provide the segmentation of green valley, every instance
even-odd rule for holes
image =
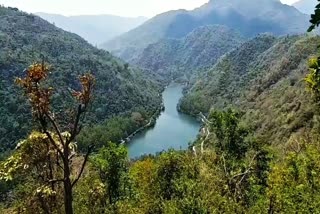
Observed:
[[[31,0],[27,3],[8,3],[0,8],[0,213],[19,214],[216,214],[260,213],[264,214],[297,213],[319,213],[320,207],[320,39],[318,28],[320,24],[320,0],[311,7],[315,9],[311,17],[297,10],[293,5],[302,10],[310,6],[308,0],[292,4],[285,0],[211,0],[195,7],[185,1],[178,5],[178,1],[167,2],[156,0],[151,3],[139,1],[112,2],[93,0],[85,3],[75,0],[35,3]],[[122,26],[116,21],[96,21],[102,12],[110,11],[132,17],[137,13],[154,15],[148,21],[113,39],[109,40]],[[76,25],[64,19],[59,25],[81,26],[81,36],[68,32],[29,12],[43,8],[43,15],[61,11],[56,17],[84,17]],[[80,37],[85,34],[107,41],[98,49]],[[97,34],[87,26],[99,26],[104,33],[110,31],[110,35]],[[21,11],[16,5],[20,6],[28,12]]]
[[[209,67],[215,64],[220,57],[240,45],[246,39],[237,32],[227,27],[218,25],[212,26],[208,25],[208,26],[199,27],[186,36],[181,39],[165,39],[150,45],[146,48],[140,56],[130,62],[150,72],[166,78],[166,79],[179,78],[182,76],[191,76],[197,69]]]

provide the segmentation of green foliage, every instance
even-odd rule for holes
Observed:
[[[202,142],[201,148],[206,144],[206,147],[214,150],[216,156],[215,169],[221,172],[221,176],[224,177],[225,183],[223,184],[226,188],[223,192],[233,199],[234,202],[245,207],[256,203],[258,197],[265,193],[264,191],[267,186],[267,180],[269,169],[269,163],[271,160],[269,151],[265,147],[264,142],[260,142],[252,138],[249,127],[241,122],[242,114],[234,110],[229,109],[225,111],[212,110],[208,118],[207,124],[208,134]]]
[[[240,45],[245,40],[239,33],[224,26],[216,25],[211,26],[206,26],[200,27],[191,32],[183,38],[179,39],[164,39],[145,48],[141,55],[131,62],[152,72],[157,74],[169,82],[173,78],[180,78],[183,76],[190,76],[197,69],[214,65],[220,57]]]
[[[319,26],[320,22],[320,3],[318,3],[315,8],[314,14],[311,15],[311,19],[310,21],[311,25],[308,30],[308,32],[310,32],[315,29],[315,28]],[[317,1],[320,2],[319,0]]]
[[[61,30],[36,16],[2,7],[0,14],[0,44],[1,48],[0,59],[0,98],[2,101],[0,104],[0,121],[2,125],[0,129],[0,142],[1,146],[0,150],[13,149],[16,141],[24,137],[33,127],[31,122],[31,114],[27,110],[29,107],[19,90],[13,84],[15,77],[20,76],[21,72],[25,69],[32,63],[43,59],[51,65],[55,75],[49,74],[51,81],[48,83],[55,88],[53,105],[57,113],[56,117],[63,118],[70,113],[63,110],[65,106],[72,106],[70,93],[65,91],[61,94],[61,89],[79,89],[79,84],[75,80],[77,76],[89,70],[93,73],[97,80],[94,95],[94,99],[90,110],[86,116],[89,124],[94,124],[102,122],[115,115],[120,114],[130,114],[138,109],[144,109],[151,116],[160,104],[161,100],[158,95],[159,91],[158,85],[145,76],[138,70],[132,68],[105,51],[97,49],[78,36]]]
[[[120,198],[124,196],[127,188],[126,184],[126,178],[125,174],[127,173],[128,169],[128,155],[126,147],[122,145],[117,145],[110,142],[105,147],[101,148],[98,154],[94,156],[93,161],[93,166],[99,171],[99,175],[101,180],[105,186],[107,190],[107,194],[109,199],[109,204],[115,204]]]
[[[218,142],[214,144],[214,147],[227,154],[227,158],[235,158],[239,159],[243,158],[248,150],[249,146],[249,142],[246,141],[246,137],[247,137],[249,133],[246,127],[241,127],[239,123],[240,119],[240,113],[234,111],[230,109],[226,111],[221,112],[217,111],[212,111],[209,116],[210,126],[211,130],[214,132]]]
[[[105,185],[100,179],[98,171],[95,170],[90,162],[83,178],[80,180],[78,185],[75,188],[74,193],[74,203],[75,213],[88,214],[103,213],[107,206],[107,190]]]
[[[22,141],[18,144],[17,149],[9,158],[0,164],[0,180],[5,181],[7,185],[11,183],[7,181],[19,181],[14,190],[15,196],[19,198],[16,210],[24,209],[26,213],[30,213],[47,211],[56,212],[62,211],[59,207],[62,200],[61,187],[62,186],[56,185],[56,182],[51,183],[50,180],[53,180],[53,173],[56,177],[61,175],[61,171],[53,166],[54,161],[57,157],[57,153],[49,142],[47,135],[37,132],[33,132],[27,139]],[[54,140],[58,142],[58,136],[54,135]]]
[[[121,139],[125,139],[128,135],[132,133],[142,126],[147,124],[149,115],[145,112],[141,111],[143,113],[135,112],[130,115],[117,116],[110,119],[101,124],[102,125],[97,125],[93,127],[86,127],[77,139],[79,148],[84,152],[88,145],[95,141],[96,149],[98,149],[104,146],[106,142],[120,142]]]
[[[284,146],[281,158],[274,158],[270,149],[257,142],[248,147],[245,155],[238,157],[225,155],[230,151],[225,146],[219,147],[217,136],[211,135],[205,142],[205,151],[195,156],[191,151],[175,151],[171,150],[154,157],[148,157],[129,163],[127,157],[127,151],[125,147],[110,143],[99,151],[92,160],[85,172],[84,177],[75,188],[74,205],[76,213],[142,213],[241,213],[316,213],[319,208],[320,184],[319,175],[320,171],[319,167],[320,153],[318,139],[306,137],[293,139]],[[16,188],[15,193],[19,198],[13,206],[19,207],[21,203],[30,202],[28,208],[30,212],[41,206],[28,194],[37,189],[37,185],[29,181],[23,186]],[[222,139],[232,135],[226,128],[239,127],[239,115],[230,110],[225,112],[216,112],[215,115],[220,115],[224,120]],[[209,121],[213,124],[218,124],[213,116]],[[216,142],[215,147],[209,147]]]
[[[289,36],[278,38],[267,35],[262,35],[249,41],[222,57],[217,64],[210,69],[200,72],[198,78],[191,84],[190,89],[184,98],[180,102],[181,111],[197,115],[199,112],[208,113],[211,108],[222,109],[229,107],[240,109],[245,112],[243,119],[252,126],[256,137],[266,139],[271,143],[275,144],[283,142],[290,138],[290,136],[304,127],[311,128],[313,123],[313,116],[315,112],[314,105],[309,94],[306,90],[302,80],[307,73],[307,62],[310,57],[317,53],[317,47],[320,41],[318,36]]]
[[[270,201],[269,211],[274,213],[278,213],[282,212],[287,213],[318,213],[320,204],[319,201],[320,194],[319,165],[319,147],[318,142],[313,139],[309,140],[299,139],[296,141],[289,142],[286,148],[286,155],[283,161],[280,161],[273,166],[269,177],[267,195]]]
[[[158,196],[163,199],[166,200],[170,200],[173,198],[178,196],[179,194],[176,188],[176,186],[174,182],[181,177],[183,169],[182,158],[181,154],[177,153],[173,151],[169,151],[168,153],[165,153],[160,156],[158,166],[156,170],[156,174],[158,187]]]
[[[206,207],[202,206],[204,202],[201,193],[199,179],[200,168],[199,161],[195,159],[188,153],[174,151],[170,150],[161,154],[153,159],[148,158],[138,161],[131,167],[130,176],[133,180],[133,186],[136,193],[137,200],[144,202],[141,205],[142,213],[183,213],[187,212],[196,213],[206,213]]]
[[[319,103],[320,99],[320,76],[319,72],[320,70],[319,63],[319,59],[315,58],[313,58],[309,60],[309,74],[306,76],[305,81],[307,85],[307,87],[313,94],[316,102]]]
[[[309,127],[318,125],[316,120],[311,121],[315,111],[308,95],[303,88],[302,79],[306,73],[305,61],[316,52],[319,38],[294,36],[278,38],[263,35],[245,43],[224,56],[209,70],[199,71],[200,79],[189,87],[190,91],[181,103],[181,110],[193,114],[210,112],[199,138],[192,146],[195,151],[169,151],[129,162],[126,146],[107,142],[116,142],[147,123],[159,103],[158,87],[142,75],[108,53],[92,47],[76,36],[57,29],[37,17],[0,7],[0,42],[3,46],[4,54],[0,54],[0,70],[8,72],[1,72],[0,98],[4,98],[6,104],[0,105],[1,122],[5,124],[0,130],[5,147],[31,129],[28,115],[17,106],[21,98],[9,96],[17,90],[10,81],[29,61],[42,56],[53,64],[57,73],[52,82],[61,87],[80,88],[70,78],[86,69],[91,69],[97,78],[97,91],[96,100],[88,117],[91,125],[100,122],[98,126],[85,128],[83,133],[77,138],[78,144],[72,143],[63,151],[72,151],[67,159],[74,157],[77,144],[81,150],[93,143],[102,148],[96,153],[83,173],[83,177],[75,187],[73,204],[77,213],[182,213],[317,213],[320,208],[320,152],[317,135],[303,135]],[[63,185],[55,184],[66,165],[62,166],[58,159],[59,155],[49,142],[48,136],[34,131],[26,140],[22,141],[11,157],[0,163],[0,200],[7,200],[4,206],[0,205],[0,213],[62,213],[63,195]],[[222,53],[218,51],[217,56],[210,56],[202,52],[201,41],[212,41],[203,33],[200,41],[190,35],[190,44],[195,44],[193,51],[189,56],[177,56],[172,63],[167,51],[178,52],[171,40],[152,52],[177,73],[187,68],[194,68],[205,64],[209,58],[213,58],[207,65],[216,61]],[[320,88],[318,59],[311,59],[309,75],[305,79],[318,102]],[[71,104],[69,96],[54,92],[54,109],[58,110],[57,118],[62,118],[71,112],[61,112],[62,108]],[[71,166],[76,168],[84,161],[82,156],[73,159]],[[235,106],[243,110],[243,114],[230,109],[223,111],[218,110],[230,106]],[[75,179],[79,172],[73,168],[67,178]],[[60,149],[59,136],[52,134],[56,146]],[[187,58],[194,54],[207,56],[200,59]],[[69,138],[71,134],[63,133],[62,142]],[[175,29],[167,33],[178,35],[180,29]],[[8,23],[16,23],[15,34]],[[230,48],[221,43],[220,51]],[[6,194],[11,185],[15,185],[10,194]],[[146,62],[155,67],[154,62]],[[148,90],[144,90],[141,86],[147,86]],[[175,66],[184,64],[181,69]],[[215,40],[211,48],[217,45]],[[169,27],[171,20],[166,20]]]

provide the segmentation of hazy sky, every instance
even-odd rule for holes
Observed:
[[[54,13],[66,15],[93,14],[111,14],[116,15],[133,17],[138,16],[142,16],[151,17],[157,14],[167,11],[175,9],[186,9],[190,10],[200,6],[209,1],[207,0],[88,0],[19,0],[0,0],[0,4],[7,6],[17,7],[21,10],[28,12],[41,12]],[[280,0],[286,4],[290,4],[298,0]],[[258,0],[252,0],[255,1],[260,1]]]

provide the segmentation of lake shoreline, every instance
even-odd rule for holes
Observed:
[[[179,107],[178,104],[184,93],[182,93],[184,85],[177,83],[172,83],[165,88],[165,89],[162,93],[163,102],[161,108],[154,115],[146,125],[140,128],[127,137],[130,137],[123,142],[128,148],[130,158],[136,158],[143,155],[154,154],[170,148],[177,149],[187,149],[190,142],[194,141],[199,134],[200,126],[200,121],[194,117],[179,111]]]
[[[139,128],[132,133],[128,135],[125,139],[121,139],[120,143],[122,144],[126,144],[130,143],[131,139],[137,134],[143,131],[145,131],[154,126],[156,122],[157,119],[165,109],[163,102],[162,102],[159,109],[156,110],[154,114],[150,117],[149,122],[145,125]]]

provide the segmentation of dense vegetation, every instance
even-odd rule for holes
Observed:
[[[257,1],[247,0],[211,0],[206,4],[191,11],[181,10],[171,11],[158,15],[136,28],[106,43],[102,47],[108,50],[126,60],[130,60],[141,53],[149,45],[157,42],[163,39],[169,39],[174,38],[178,39],[184,37],[198,27],[208,25],[224,25],[230,28],[238,31],[243,35],[247,37],[255,36],[260,33],[270,32],[279,35],[303,33],[308,25],[308,15],[303,14],[293,7],[281,3],[280,0],[261,0]]]
[[[214,65],[219,58],[234,48],[239,46],[244,40],[240,34],[224,26],[214,25],[216,26],[207,26],[199,27],[182,39],[165,39],[150,45],[144,50],[142,54],[130,62],[142,68],[146,69],[150,72],[155,73],[167,79],[172,79],[181,78],[181,76],[187,76],[193,73],[197,69]]]
[[[1,7],[0,10],[0,44],[1,48],[0,59],[0,76],[1,80],[0,89],[0,121],[2,125],[0,129],[0,136],[1,151],[14,147],[17,140],[25,137],[32,127],[31,118],[26,101],[21,96],[22,94],[13,84],[15,77],[20,76],[24,69],[34,62],[43,60],[51,65],[51,80],[53,85],[56,90],[55,96],[59,96],[53,105],[58,109],[65,105],[71,104],[69,90],[78,88],[77,76],[87,71],[91,71],[97,80],[96,84],[95,95],[91,108],[87,115],[88,123],[95,124],[102,122],[111,117],[121,114],[125,117],[131,117],[132,112],[141,112],[142,116],[145,121],[153,114],[160,105],[159,88],[157,84],[142,74],[139,70],[130,68],[129,65],[114,57],[107,52],[93,47],[77,35],[66,32],[62,30],[36,16]],[[66,112],[60,111],[56,116],[62,118]]]
[[[241,122],[241,114],[232,110],[222,111],[214,111],[209,115],[207,127],[208,135],[199,140],[203,141],[204,149],[200,149],[200,145],[196,147],[199,151],[197,155],[190,151],[169,151],[154,157],[146,157],[131,163],[127,158],[127,152],[125,147],[110,143],[91,159],[83,177],[75,187],[74,192],[74,207],[75,213],[232,213],[315,213],[320,208],[319,199],[319,155],[318,138],[296,138],[289,142],[284,144],[282,150],[275,150],[264,142],[253,138],[249,127]],[[12,193],[18,200],[7,199],[7,204],[11,208],[4,208],[3,212],[8,213],[13,212],[17,209],[26,213],[41,212],[38,195],[34,193],[35,187],[30,177],[28,182],[21,183]],[[56,204],[62,204],[60,190],[54,193],[44,192],[43,199],[54,196]],[[58,205],[56,213],[62,212]]]
[[[219,109],[223,109],[229,106],[240,109],[244,111],[246,120],[253,126],[256,135],[270,140],[270,142],[279,143],[287,139],[293,134],[311,126],[314,113],[313,104],[309,101],[309,97],[302,81],[308,71],[307,66],[307,61],[312,55],[316,54],[320,38],[316,36],[289,36],[278,38],[268,35],[262,35],[247,42],[220,59],[219,62],[206,72],[200,73],[200,77],[191,87],[188,93],[182,100],[180,104],[181,110],[195,115],[201,112],[208,113],[211,108]]]
[[[111,139],[115,140],[133,124],[142,124],[149,111],[130,112],[131,107],[124,109],[131,113],[130,118],[115,117],[106,124],[84,130],[79,138],[83,144],[104,146],[89,158],[90,146],[85,156],[77,153],[76,137],[81,131],[80,118],[76,111],[69,111],[56,117],[55,112],[75,104],[72,100],[76,97],[78,113],[83,113],[88,109],[94,82],[91,73],[80,77],[80,83],[70,82],[65,83],[59,79],[61,70],[57,69],[57,76],[48,75],[49,68],[43,64],[34,64],[26,70],[27,76],[16,81],[24,90],[34,119],[40,125],[19,143],[16,149],[9,158],[0,163],[0,213],[63,213],[63,206],[66,214],[79,213],[160,213],[195,213],[199,214],[218,213],[318,213],[320,209],[320,134],[320,59],[317,54],[320,37],[311,35],[276,37],[269,35],[261,35],[244,43],[221,58],[211,69],[199,71],[199,80],[195,79],[181,103],[181,110],[194,114],[205,113],[201,117],[203,124],[199,137],[191,146],[193,150],[183,151],[170,150],[155,156],[142,157],[138,160],[129,160],[126,147],[112,142],[106,143]],[[134,75],[126,64],[124,68],[113,74],[127,84],[126,74]],[[311,30],[320,24],[319,8],[311,20],[312,25]],[[67,86],[74,89],[70,100],[61,98]],[[7,18],[12,14],[30,17],[15,11],[1,8]],[[99,81],[107,81],[102,74],[93,71],[97,78],[96,87],[101,87]],[[6,79],[2,79],[2,90],[13,87]],[[87,118],[92,121],[100,121],[95,112]],[[56,57],[63,61],[58,55],[51,58],[50,55],[45,58],[53,63]],[[107,53],[101,52],[115,61],[116,65],[123,65]],[[104,89],[97,88],[96,92],[99,99]],[[52,92],[51,84],[62,90]],[[65,124],[71,116],[74,125]],[[143,82],[137,75],[134,79],[138,83]],[[106,101],[113,103],[118,97]],[[78,68],[86,67],[87,62],[82,64]],[[27,117],[24,124],[31,124]],[[17,63],[12,60],[8,67]],[[155,94],[158,87],[151,88]],[[54,81],[41,82],[48,78]],[[117,110],[109,114],[120,114]],[[112,132],[114,127],[120,132]],[[66,46],[58,46],[62,50]],[[55,67],[60,68],[58,62]]]

